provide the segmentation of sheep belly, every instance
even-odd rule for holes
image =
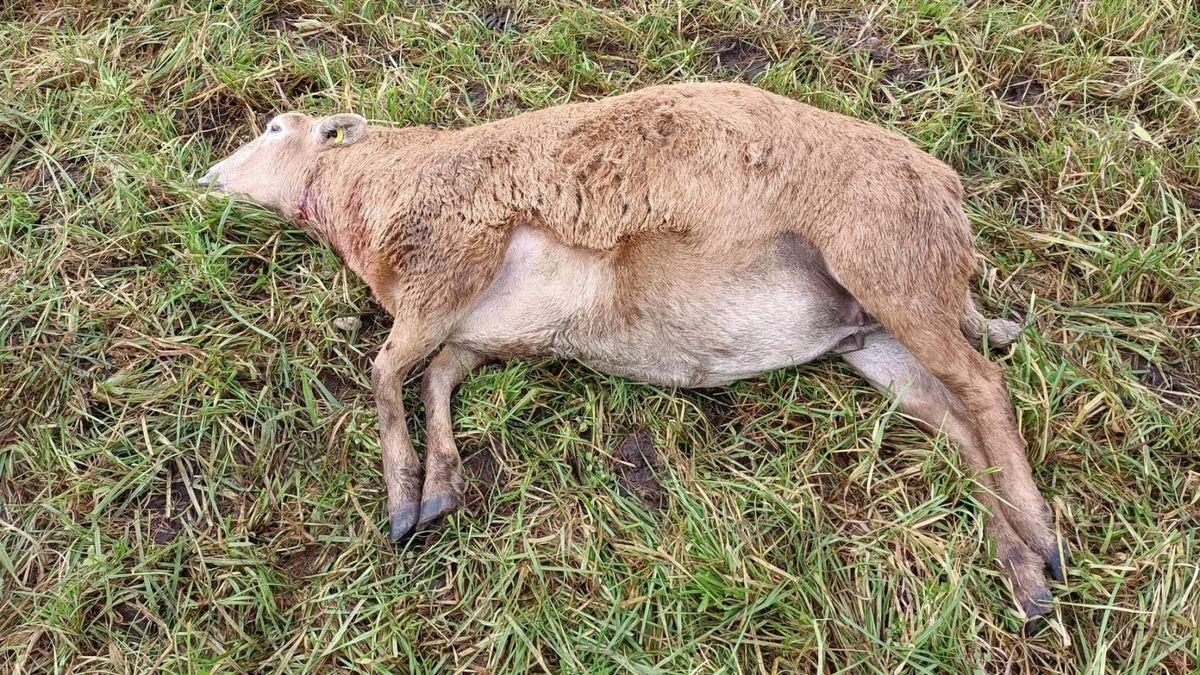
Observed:
[[[630,274],[628,259],[619,284],[612,260],[596,253],[566,247],[535,230],[521,228],[515,231],[499,274],[447,341],[496,358],[549,354],[578,361],[602,372],[662,386],[712,387],[816,359],[846,344],[862,327],[851,320],[853,298],[831,291],[816,271],[787,255],[770,255],[751,270],[725,274],[708,264],[701,270],[688,270],[696,262],[657,260],[656,269],[679,271],[665,279],[661,273]]]

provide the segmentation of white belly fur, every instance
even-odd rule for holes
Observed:
[[[858,328],[845,320],[848,296],[840,297],[821,282],[817,272],[778,251],[767,254],[748,269],[724,271],[710,263],[699,269],[696,261],[679,260],[679,275],[642,284],[625,276],[619,285],[610,256],[564,246],[539,231],[522,227],[514,233],[499,275],[447,340],[489,356],[552,354],[581,362],[600,371],[660,385],[707,388],[812,360],[832,351]],[[634,305],[638,311],[619,311]]]

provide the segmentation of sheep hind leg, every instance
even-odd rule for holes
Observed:
[[[860,349],[843,354],[845,361],[881,392],[899,397],[901,411],[931,433],[944,432],[956,445],[980,487],[977,498],[991,512],[985,528],[996,543],[995,553],[1012,586],[1017,602],[1029,619],[1048,613],[1052,599],[1043,573],[1043,559],[1029,547],[1013,528],[995,493],[994,479],[980,441],[966,418],[961,402],[887,331],[878,331],[867,336]]]
[[[986,462],[999,470],[993,479],[1007,520],[1028,546],[1041,557],[1054,579],[1063,580],[1066,558],[1052,525],[1051,512],[1034,481],[1000,368],[980,354],[964,336],[963,317],[967,313],[968,281],[973,265],[973,249],[962,208],[937,192],[921,196],[919,212],[906,214],[919,222],[907,224],[879,222],[880,213],[890,213],[892,218],[905,218],[906,203],[899,201],[855,213],[856,227],[839,229],[842,235],[825,240],[820,248],[829,268],[844,288],[962,403],[965,422],[972,427]],[[873,239],[879,231],[907,231],[911,235],[882,243]]]
[[[1000,368],[975,350],[962,335],[956,311],[939,308],[930,295],[892,302],[888,297],[864,303],[910,353],[959,399],[990,463],[999,469],[995,479],[1009,522],[1030,548],[1041,556],[1054,579],[1063,581],[1066,560],[1053,527],[1050,508],[1035,483],[1016,422]]]

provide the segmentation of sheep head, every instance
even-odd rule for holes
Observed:
[[[289,218],[298,215],[305,188],[321,154],[351,145],[363,139],[367,133],[367,123],[363,117],[353,114],[339,114],[322,118],[315,118],[302,113],[285,113],[273,118],[262,134],[210,168],[198,181],[200,185],[220,193],[244,196],[252,201],[272,209]]]

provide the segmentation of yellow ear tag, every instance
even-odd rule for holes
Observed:
[[[343,143],[344,139],[344,130],[341,126],[336,129],[336,134],[333,143],[335,145],[339,145]]]

